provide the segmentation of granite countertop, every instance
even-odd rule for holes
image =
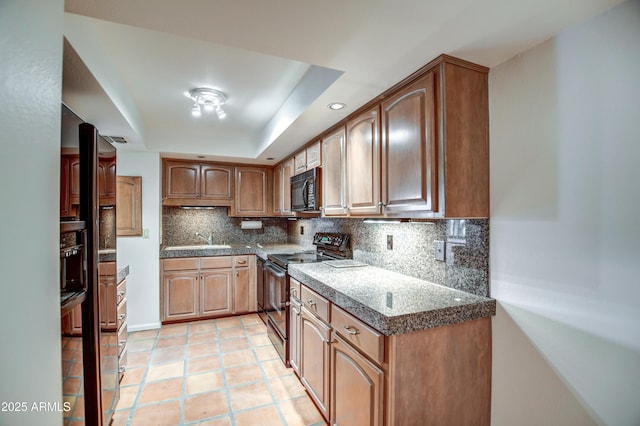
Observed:
[[[494,299],[479,296],[372,266],[363,266],[347,268],[335,268],[322,263],[291,264],[288,269],[289,275],[386,335],[400,334],[453,324],[495,315],[496,305]]]
[[[293,253],[306,250],[302,246],[294,244],[227,244],[229,245],[209,246],[177,246],[173,247],[161,246],[159,256],[161,258],[201,257],[233,255],[254,254],[265,260],[268,254],[281,253]]]

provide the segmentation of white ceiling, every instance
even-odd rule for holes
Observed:
[[[63,101],[105,135],[124,136],[130,143],[118,149],[155,151],[192,158],[199,154],[211,159],[274,164],[303,144],[443,52],[490,68],[558,33],[562,29],[611,8],[622,0],[545,0],[529,1],[497,0],[236,0],[232,1],[212,0],[66,0],[65,36],[70,44],[65,44]],[[183,92],[199,86],[216,88],[228,94],[227,118],[220,120],[215,116],[191,117],[191,102]],[[335,101],[347,103],[347,108],[339,112],[330,111],[325,105]]]

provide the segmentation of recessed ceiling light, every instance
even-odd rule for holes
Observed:
[[[276,159],[273,157],[268,157],[265,159],[270,161]]]
[[[197,158],[202,159],[206,158],[206,156],[202,155],[198,155]]]
[[[337,102],[335,102],[327,105],[328,108],[332,110],[340,110],[345,108],[346,106],[346,104]]]

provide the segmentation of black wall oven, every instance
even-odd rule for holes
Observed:
[[[313,263],[331,260],[351,258],[350,239],[349,234],[325,233],[315,233],[313,245],[316,245],[316,250],[293,253],[275,254],[268,255],[268,260],[264,263],[262,288],[258,287],[258,299],[260,315],[267,327],[268,335],[276,350],[285,364],[289,367],[289,308],[290,286],[289,277],[287,272],[289,263]]]

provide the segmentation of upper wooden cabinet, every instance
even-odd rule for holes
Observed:
[[[99,204],[104,206],[109,205],[114,205],[116,201],[116,162],[115,157],[109,157],[105,158],[99,158],[98,167]]]
[[[117,236],[143,236],[142,225],[142,178],[139,176],[117,176],[117,197],[116,222]]]
[[[235,216],[269,216],[272,210],[270,192],[271,184],[271,171],[268,167],[252,166],[237,166],[235,169],[235,206],[233,212]]]
[[[379,107],[376,107],[348,121],[346,127],[346,176],[347,188],[346,195],[348,214],[353,215],[377,215],[381,212],[380,197],[380,118]]]
[[[294,158],[292,157],[275,166],[273,172],[273,206],[275,215],[289,216],[293,214],[291,210],[291,184],[290,180],[293,175],[294,165]]]
[[[322,156],[324,160],[324,164],[322,172],[322,208],[324,216],[345,215],[347,211],[345,192],[346,187],[345,164],[345,129],[343,127],[323,139],[322,144]]]
[[[208,206],[231,206],[233,198],[233,167],[225,164],[205,163],[165,159],[163,163],[163,205],[182,205],[186,204]]]
[[[438,205],[437,194],[437,152],[435,123],[436,119],[435,101],[436,97],[436,89],[434,73],[431,72],[382,103],[382,186],[384,213],[426,212],[431,213],[437,210]]]
[[[319,140],[309,145],[294,155],[294,175],[307,171],[315,167],[319,167],[322,165],[321,142]]]

